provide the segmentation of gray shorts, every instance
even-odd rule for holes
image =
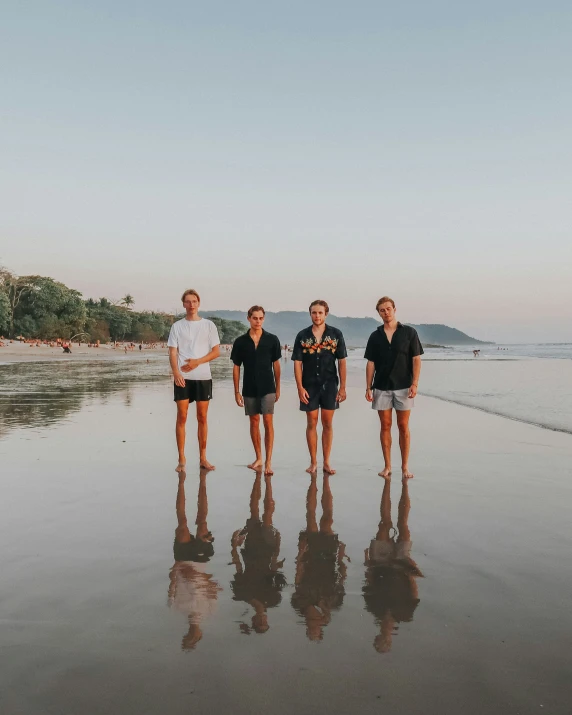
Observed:
[[[243,396],[245,412],[246,416],[251,416],[259,414],[265,415],[266,414],[274,414],[274,407],[276,399],[275,393],[270,393],[261,397],[249,397]]]
[[[408,411],[412,409],[414,405],[414,398],[408,398],[410,388],[397,390],[384,390],[374,389],[372,407],[375,410],[389,410],[393,408],[398,411]]]

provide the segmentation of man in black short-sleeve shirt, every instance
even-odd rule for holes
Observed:
[[[391,475],[391,440],[392,408],[396,410],[402,461],[402,477],[411,479],[414,475],[409,471],[408,462],[410,442],[409,421],[410,411],[413,407],[418,385],[423,351],[418,335],[414,328],[399,323],[395,316],[395,302],[386,296],[378,301],[376,308],[383,322],[371,335],[368,341],[364,357],[368,360],[366,368],[366,398],[378,412],[381,424],[381,443],[385,466],[380,475],[388,479]]]
[[[273,475],[271,463],[274,437],[273,420],[274,406],[280,397],[281,348],[278,337],[263,330],[262,326],[265,318],[264,308],[260,306],[252,306],[249,310],[247,316],[250,327],[249,331],[235,340],[233,346],[230,358],[234,364],[233,375],[236,402],[238,406],[243,407],[250,420],[250,432],[255,452],[255,461],[247,466],[256,471],[264,469],[266,476]],[[262,461],[260,426],[260,417],[262,413],[265,432],[265,444],[266,460]],[[239,389],[240,366],[244,366],[243,386],[242,394]]]
[[[346,361],[347,353],[344,339],[340,330],[325,323],[329,308],[325,301],[320,300],[312,302],[310,309],[312,325],[298,333],[295,340],[292,357],[300,402],[300,410],[307,412],[307,426],[306,433],[311,462],[307,472],[314,473],[317,469],[317,429],[318,415],[321,408],[323,460],[324,473],[335,474],[330,464],[330,456],[333,437],[333,416],[340,403],[346,399]]]

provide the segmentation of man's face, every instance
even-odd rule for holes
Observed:
[[[326,312],[324,307],[320,305],[312,305],[310,311],[310,313],[313,325],[318,327],[324,324],[326,317]]]
[[[251,328],[254,330],[258,330],[262,329],[263,324],[265,316],[262,311],[254,311],[251,316],[247,318]]]
[[[188,314],[193,315],[197,314],[199,309],[200,303],[198,298],[194,295],[186,295],[183,302],[183,306]]]
[[[390,301],[383,303],[378,307],[378,312],[384,323],[390,323],[394,320],[395,316],[395,309]]]

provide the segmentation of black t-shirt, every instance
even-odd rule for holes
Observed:
[[[330,382],[338,383],[338,375],[336,361],[347,358],[347,352],[342,332],[334,327],[326,325],[319,345],[313,335],[312,326],[299,332],[295,340],[292,355],[292,360],[301,361],[303,366],[302,383],[305,388],[323,385]]]
[[[273,368],[273,363],[281,358],[281,347],[278,337],[263,330],[257,347],[248,332],[234,340],[230,358],[236,366],[244,365],[243,389],[242,394],[246,397],[259,397],[276,392]]]
[[[413,380],[413,357],[422,355],[424,352],[415,328],[398,323],[390,344],[387,338],[383,325],[379,326],[371,335],[368,341],[364,357],[375,364],[375,371],[373,383],[373,388],[381,390],[397,390],[411,387]]]

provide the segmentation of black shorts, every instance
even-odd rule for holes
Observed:
[[[174,383],[174,401],[189,400],[189,402],[208,401],[212,399],[212,379],[208,380],[185,380],[185,387],[180,387]]]
[[[319,386],[314,386],[305,388],[309,395],[309,404],[300,403],[300,410],[306,412],[317,410],[319,408],[330,410],[334,410],[339,408],[339,404],[336,400],[338,389],[337,383],[332,382]]]

